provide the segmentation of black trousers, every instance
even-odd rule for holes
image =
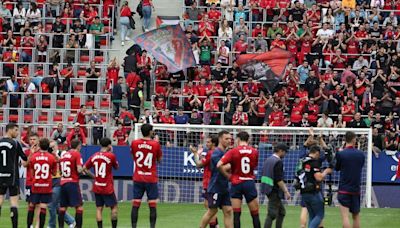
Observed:
[[[279,196],[278,192],[273,191],[268,197],[269,200],[268,205],[268,213],[265,221],[264,228],[271,228],[272,226],[273,221],[276,220],[276,224],[275,227],[278,228],[282,227],[284,217],[286,213],[286,211]]]

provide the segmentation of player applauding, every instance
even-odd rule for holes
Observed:
[[[260,228],[259,211],[259,207],[256,187],[255,186],[255,176],[254,171],[257,167],[258,163],[258,151],[254,148],[248,145],[250,135],[246,132],[243,131],[238,133],[237,138],[237,147],[230,150],[224,155],[218,163],[217,166],[223,174],[229,178],[232,184],[230,193],[234,214],[234,228],[240,228],[240,220],[242,200],[243,196],[244,196],[248,205],[252,218],[254,228]],[[231,175],[228,171],[230,165]]]
[[[82,161],[80,153],[81,144],[78,139],[71,140],[71,150],[65,152],[61,155],[60,162],[61,171],[62,175],[61,180],[61,194],[60,198],[59,221],[59,228],[64,228],[64,219],[65,213],[68,207],[74,207],[76,211],[75,218],[76,224],[76,228],[82,228],[83,218],[82,196],[81,196],[79,184],[79,174],[82,173]]]
[[[39,205],[40,210],[39,223],[39,228],[43,228],[45,224],[45,221],[47,206],[52,200],[52,175],[56,173],[57,169],[57,163],[56,159],[52,153],[48,152],[50,143],[47,138],[42,138],[39,142],[40,150],[33,153],[30,156],[28,163],[31,168],[27,171],[32,173],[32,180],[30,204],[28,209],[27,224],[28,228],[32,225],[34,216],[34,210],[36,205]]]
[[[218,137],[215,135],[211,135],[207,138],[206,143],[206,147],[208,150],[205,155],[200,158],[199,155],[202,151],[196,151],[198,150],[194,147],[190,147],[191,150],[194,155],[194,159],[197,167],[199,168],[203,167],[204,168],[203,177],[203,196],[205,199],[204,204],[207,209],[208,209],[207,193],[207,189],[211,175],[210,165],[211,157],[214,151],[214,150],[218,144]],[[218,226],[217,216],[215,215],[211,220],[209,224],[210,228],[214,228]]]
[[[98,228],[102,228],[102,212],[104,206],[111,208],[111,216],[112,228],[117,228],[117,216],[118,212],[117,201],[114,191],[113,178],[112,168],[118,169],[119,165],[115,155],[112,153],[112,149],[111,140],[108,138],[102,138],[100,141],[101,151],[94,154],[88,159],[84,166],[84,170],[86,173],[90,173],[89,170],[94,166],[94,175],[95,181],[93,187],[93,191],[95,195],[96,209],[96,216]]]
[[[154,135],[153,126],[149,124],[143,124],[141,127],[143,138],[133,141],[131,147],[131,152],[133,157],[135,170],[133,177],[134,184],[133,191],[133,204],[131,214],[131,220],[132,228],[136,228],[137,224],[139,207],[140,207],[142,198],[145,192],[147,193],[148,202],[150,210],[150,227],[154,228],[156,223],[157,214],[156,213],[156,207],[158,196],[158,187],[157,162],[161,162],[162,153],[160,143],[152,139],[153,135]]]

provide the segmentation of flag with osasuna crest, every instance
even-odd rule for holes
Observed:
[[[180,25],[171,25],[169,26],[165,26],[145,33],[136,37],[134,41],[144,49],[148,51],[156,60],[162,63],[167,66],[169,72],[177,72],[196,65],[196,63],[191,46],[186,37]]]
[[[237,61],[238,65],[241,67],[242,73],[252,77],[252,78],[261,82],[266,90],[267,90],[271,93],[273,93],[277,90],[279,83],[291,56],[290,52],[283,50],[279,48],[275,48],[270,51],[264,53],[246,54],[240,55]]]

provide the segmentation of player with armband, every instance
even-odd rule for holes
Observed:
[[[241,206],[243,197],[245,198],[251,214],[254,228],[260,228],[259,211],[259,206],[257,194],[257,190],[255,184],[255,176],[254,172],[258,165],[258,151],[254,148],[248,145],[250,136],[246,131],[240,131],[237,136],[237,147],[230,150],[224,155],[218,163],[217,166],[221,173],[228,177],[232,185],[230,193],[234,214],[234,228],[240,228],[241,224],[240,225]],[[232,172],[229,174],[229,166]]]
[[[203,149],[197,150],[197,148],[196,148],[191,145],[190,148],[191,151],[194,155],[194,160],[196,164],[196,167],[200,168],[204,168],[203,177],[203,190],[204,204],[206,208],[207,209],[208,209],[207,192],[207,186],[208,186],[211,175],[210,167],[209,167],[212,155],[217,145],[218,147],[218,136],[214,135],[209,135],[206,141],[206,147],[208,150],[204,156],[202,155],[198,156],[203,152]],[[218,222],[216,214],[211,220],[209,224],[210,228],[214,228],[218,226]]]
[[[81,193],[79,183],[79,175],[83,172],[82,164],[82,160],[80,152],[81,146],[81,142],[77,139],[71,140],[71,150],[62,153],[60,160],[59,159],[61,170],[61,180],[60,184],[61,186],[60,201],[59,216],[58,218],[59,228],[64,228],[64,220],[66,211],[68,207],[74,207],[76,214],[75,213],[76,228],[82,228],[83,220],[83,205]]]
[[[94,177],[95,181],[94,182],[92,191],[93,191],[95,195],[96,209],[96,216],[97,224],[98,228],[103,228],[102,218],[102,214],[104,206],[111,208],[111,218],[112,228],[117,228],[117,217],[118,213],[117,200],[114,191],[113,176],[112,169],[118,169],[119,165],[115,155],[112,153],[112,149],[111,140],[108,138],[102,138],[100,141],[101,148],[100,152],[95,153],[88,159],[83,168],[84,172]],[[93,167],[94,169],[94,176],[89,170]]]
[[[131,150],[134,162],[134,169],[133,180],[134,184],[133,189],[133,198],[131,214],[131,220],[132,228],[136,228],[137,224],[139,207],[140,207],[142,198],[145,192],[147,195],[150,211],[150,227],[154,228],[156,223],[157,215],[156,209],[158,196],[158,186],[157,163],[161,162],[162,154],[161,146],[158,141],[152,139],[154,136],[153,126],[150,124],[143,124],[141,127],[141,131],[143,138],[132,141]]]
[[[210,222],[213,217],[215,217],[218,211],[218,208],[222,209],[224,216],[224,222],[225,228],[233,228],[232,219],[232,209],[229,191],[229,180],[221,173],[217,167],[217,165],[220,160],[226,152],[227,149],[230,145],[232,139],[231,134],[227,131],[224,130],[218,133],[218,147],[215,148],[212,154],[209,166],[211,173],[210,181],[207,187],[207,192],[208,210],[203,216],[201,220],[200,228],[205,228]]]
[[[39,228],[43,228],[45,224],[47,206],[52,200],[52,175],[56,173],[57,169],[57,163],[56,159],[52,153],[48,152],[50,143],[47,138],[42,138],[39,142],[40,150],[33,153],[30,156],[28,163],[31,168],[27,171],[32,173],[33,178],[32,181],[31,196],[30,203],[28,208],[27,223],[28,228],[32,225],[34,216],[34,212],[36,205],[39,205],[40,210],[39,221]]]

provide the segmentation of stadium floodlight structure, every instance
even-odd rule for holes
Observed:
[[[262,165],[266,158],[272,154],[273,146],[277,143],[284,143],[288,145],[290,149],[284,159],[285,182],[289,183],[289,189],[293,198],[289,204],[300,204],[299,194],[291,184],[295,176],[295,170],[301,156],[305,154],[307,150],[303,145],[309,135],[310,128],[300,127],[278,127],[244,126],[206,125],[153,124],[156,136],[163,146],[163,158],[158,167],[159,175],[159,180],[160,202],[167,202],[198,203],[202,202],[201,194],[202,188],[202,169],[196,168],[193,156],[188,146],[203,147],[206,154],[205,142],[208,135],[216,134],[222,130],[226,130],[231,133],[234,139],[238,132],[243,131],[247,131],[250,135],[250,145],[259,149],[259,163],[258,170],[261,170]],[[361,197],[362,205],[368,208],[372,206],[372,130],[368,128],[359,129],[351,128],[313,128],[314,133],[314,137],[322,137],[326,144],[331,146],[340,153],[340,149],[344,144],[344,136],[346,132],[351,131],[357,135],[357,148],[364,152],[366,159],[364,167],[362,171],[361,190]],[[335,171],[332,175],[326,179],[323,187],[325,195],[328,194],[333,195],[333,205],[338,205],[336,196],[339,180],[339,172]],[[141,137],[140,127],[142,124],[135,124],[134,137],[136,139]],[[258,195],[262,204],[266,200],[266,196]],[[258,183],[260,179],[260,176],[257,172],[256,179]],[[329,164],[325,161],[322,166],[326,166]]]

